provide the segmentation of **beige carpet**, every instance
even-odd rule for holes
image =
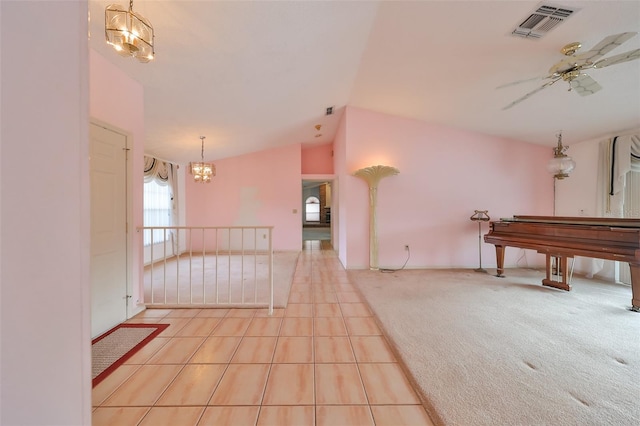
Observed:
[[[214,306],[238,306],[244,304],[268,304],[270,298],[268,259],[266,255],[249,256],[233,255],[217,255],[195,256],[181,255],[179,259],[174,258],[154,264],[153,271],[150,266],[145,268],[144,279],[144,300],[146,304],[160,304],[177,305],[200,304]],[[288,297],[300,251],[278,251],[273,253],[274,308],[286,307]]]
[[[390,273],[371,271],[349,271],[349,278],[362,292],[419,387],[436,422],[451,425],[640,425],[640,314],[629,311],[631,292],[629,287],[573,277],[573,291],[567,292],[541,286],[542,271],[518,269],[506,271],[506,279],[467,270],[407,270]]]
[[[168,324],[120,324],[92,341],[92,383],[94,387],[141,348],[168,327]]]

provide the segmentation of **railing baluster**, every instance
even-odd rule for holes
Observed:
[[[218,273],[219,269],[218,264],[218,260],[220,249],[220,243],[218,233],[218,229],[217,227],[215,231],[216,239],[216,280],[215,278],[216,286],[216,304],[221,302],[220,301],[220,289],[218,286]]]
[[[189,228],[189,290],[191,294],[192,285],[193,261],[193,228]]]
[[[176,289],[179,295],[180,281],[180,251],[176,248],[179,244],[179,228],[175,228],[175,233],[170,231],[172,246],[171,244],[171,252],[173,256],[176,256]],[[178,243],[176,244],[173,239],[177,239]],[[190,302],[193,303],[193,301]]]
[[[152,228],[150,231],[151,232],[151,236],[150,240],[151,244],[150,248],[151,266],[150,270],[151,290],[151,301],[152,305],[154,303],[154,299],[155,289],[153,277],[154,261],[153,253],[154,241],[154,232]]]
[[[206,251],[205,228],[202,228],[202,283],[203,299],[203,303],[207,302],[206,301],[205,282],[205,255]]]
[[[258,234],[258,228],[254,229],[253,255],[254,259],[253,263],[254,269],[253,267],[254,273],[254,303],[257,303],[258,290],[257,271],[257,256]]]
[[[231,303],[231,229],[228,230],[227,252],[228,264],[227,273],[228,295],[227,299],[227,303]]]
[[[219,292],[218,275],[219,267],[218,263],[219,253],[219,248],[220,242],[219,244],[218,228],[216,228],[215,231],[215,245],[216,243],[215,250],[216,254],[215,259],[215,280],[216,300],[216,304],[220,303],[219,302]]]
[[[239,305],[268,306],[272,316],[274,295],[273,280],[273,227],[241,227],[140,227],[142,241],[150,241],[150,246],[145,249],[145,257],[150,256],[149,261],[145,260],[145,293],[150,295],[150,305],[185,306],[221,306],[226,303],[221,300],[220,285],[224,268],[220,256],[227,256],[226,267],[227,292],[226,305],[233,306]],[[195,270],[194,255],[194,231],[201,231],[201,276],[202,293],[201,299],[194,294],[194,274]],[[265,257],[261,236],[268,236],[267,261],[267,282],[263,284],[264,268],[258,263]],[[215,287],[215,301],[206,299],[211,290],[206,288],[208,278]],[[155,253],[159,248],[156,236],[162,234],[162,259]],[[209,269],[213,269],[214,276],[207,275],[208,254],[214,255]],[[263,285],[268,285],[268,302],[260,293]],[[188,284],[180,275],[184,267],[188,267]],[[188,301],[181,297],[181,293],[187,286],[189,293]],[[180,265],[183,253],[188,255],[188,265]],[[185,232],[185,245],[183,250],[180,238],[183,228]],[[253,274],[253,299],[248,287]],[[162,262],[162,277],[158,276],[158,261]],[[175,298],[169,296],[175,284]],[[172,267],[175,271],[175,277],[169,272]],[[159,301],[158,291],[163,291]],[[151,232],[147,240],[145,232]],[[207,247],[213,248],[210,254]],[[219,231],[226,232],[226,237]]]
[[[269,316],[273,315],[274,294],[273,281],[273,257],[272,234],[272,228],[269,228],[269,233],[268,244],[269,248],[268,253],[269,261],[268,259],[269,281],[270,291],[269,312]]]
[[[241,272],[240,274],[241,288],[241,303],[245,303],[245,290],[244,267],[244,228],[240,230],[240,251],[241,255],[240,258],[241,264],[240,268]]]
[[[164,302],[166,305],[167,301],[167,296],[166,275],[166,264],[167,260],[166,251],[166,228],[163,228],[163,240],[164,238],[163,245],[163,274],[164,296]]]

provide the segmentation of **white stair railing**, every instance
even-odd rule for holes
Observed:
[[[144,271],[143,286],[144,302],[147,306],[158,307],[268,307],[270,315],[273,310],[273,265],[272,226],[243,227],[139,227],[138,232],[144,247]]]

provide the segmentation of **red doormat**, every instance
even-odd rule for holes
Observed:
[[[118,325],[92,341],[92,385],[94,387],[103,380],[118,367],[169,326],[169,324],[126,323]]]

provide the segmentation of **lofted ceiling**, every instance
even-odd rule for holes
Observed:
[[[104,40],[104,8],[117,0],[90,0],[90,47],[143,85],[145,100],[145,152],[183,164],[200,158],[200,135],[205,135],[205,160],[214,160],[294,143],[315,144],[332,142],[345,106],[352,106],[473,131],[549,146],[555,145],[557,132],[563,131],[563,141],[567,144],[640,128],[640,59],[586,72],[603,87],[591,96],[580,96],[561,80],[505,111],[503,107],[543,84],[550,67],[564,58],[559,49],[571,42],[582,42],[581,54],[609,35],[625,32],[640,32],[640,1],[555,1],[542,3],[578,9],[573,15],[539,39],[517,37],[510,33],[542,2],[536,1],[289,1],[134,1],[134,10],[150,20],[155,30],[155,60],[146,64],[118,56]],[[635,36],[603,57],[640,48],[640,35]],[[326,107],[334,107],[334,115],[325,115]]]

